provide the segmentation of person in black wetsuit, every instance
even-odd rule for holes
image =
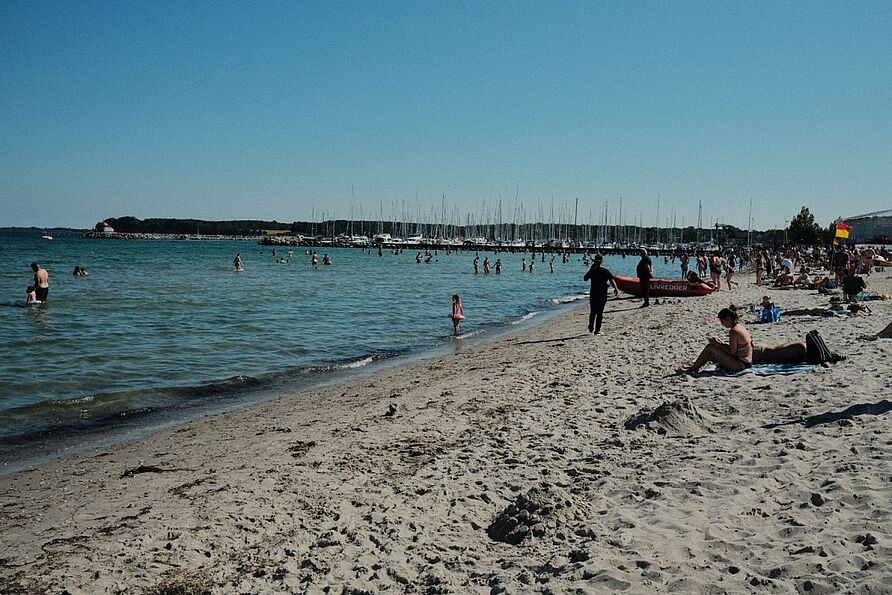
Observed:
[[[652,263],[649,257],[646,249],[641,249],[641,257],[636,270],[640,285],[640,289],[644,302],[640,307],[642,308],[650,306],[649,297],[650,280],[652,279],[653,275]]]
[[[607,295],[608,285],[613,285],[614,295],[619,294],[612,273],[602,266],[603,258],[602,254],[595,254],[592,265],[588,272],[584,275],[584,281],[591,281],[590,298],[590,312],[588,328],[589,332],[600,333],[603,318],[603,314],[607,299]]]

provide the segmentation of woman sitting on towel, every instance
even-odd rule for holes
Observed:
[[[729,343],[724,343],[714,337],[710,339],[708,344],[694,362],[678,369],[679,373],[693,374],[708,362],[713,362],[725,369],[737,372],[751,367],[753,360],[753,344],[751,336],[740,322],[737,314],[733,309],[725,308],[718,313],[718,318],[723,326],[729,329]]]

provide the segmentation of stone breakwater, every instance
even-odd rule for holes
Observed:
[[[248,241],[258,241],[261,236],[231,235],[209,235],[187,234],[145,233],[121,233],[119,232],[109,233],[90,231],[82,234],[82,238],[95,239],[126,240],[225,240]]]

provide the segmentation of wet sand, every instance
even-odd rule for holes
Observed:
[[[190,586],[197,592],[296,593],[745,592],[891,592],[892,561],[892,342],[858,339],[889,324],[892,302],[871,302],[875,315],[861,318],[792,317],[777,324],[746,324],[758,345],[798,340],[817,327],[831,348],[848,357],[843,363],[791,375],[694,378],[669,374],[698,353],[709,336],[727,333],[709,318],[728,303],[751,304],[768,291],[782,308],[823,306],[828,299],[810,291],[773,291],[753,286],[751,277],[741,276],[742,289],[640,309],[635,299],[609,301],[602,336],[586,334],[587,306],[540,326],[451,355],[389,369],[367,378],[196,421],[116,448],[78,455],[0,479],[0,592],[145,593]],[[892,277],[882,273],[868,279],[871,290],[892,291]]]

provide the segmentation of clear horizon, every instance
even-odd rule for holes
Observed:
[[[703,202],[703,227],[719,222],[747,228],[751,199],[754,229],[783,228],[804,204],[824,227],[835,219],[892,208],[892,68],[892,3],[760,3],[720,5],[696,2],[506,4],[494,3],[237,4],[7,2],[0,11],[0,226],[87,228],[106,217],[297,220],[378,218],[380,211],[424,219],[439,219],[445,195],[448,213],[493,215],[500,199],[504,212],[519,205],[527,222],[540,217],[569,220],[577,198],[579,223],[597,223],[608,200],[612,219],[622,196],[626,222],[655,226],[658,196],[660,227],[696,225],[698,202]]]

